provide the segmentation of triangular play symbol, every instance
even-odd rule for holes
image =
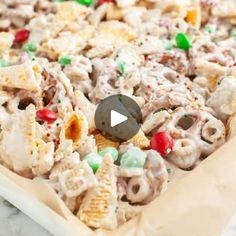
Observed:
[[[111,127],[113,127],[122,123],[126,121],[127,119],[128,121],[128,117],[125,116],[113,110],[111,110]]]

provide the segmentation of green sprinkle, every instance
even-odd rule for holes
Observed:
[[[93,0],[75,0],[76,2],[82,4],[83,5],[90,6],[93,2]]]
[[[125,63],[120,63],[119,66],[119,70],[122,75],[124,75],[126,72]]]
[[[165,110],[164,108],[161,108],[157,110],[154,112],[154,114]]]
[[[188,115],[186,114],[185,113],[184,118],[188,118]]]
[[[233,37],[236,41],[236,29],[233,29],[231,32],[231,37]]]
[[[181,49],[186,50],[186,51],[190,49],[191,45],[191,43],[189,37],[184,33],[180,33],[176,35],[176,43],[177,47]]]
[[[8,66],[8,62],[4,59],[0,59],[0,67],[7,67]]]
[[[108,153],[112,155],[110,156],[112,156],[114,161],[116,161],[118,158],[118,152],[116,148],[110,147],[106,147],[108,148],[105,148],[98,153],[100,155],[103,157]]]
[[[129,149],[128,151],[121,156],[121,159],[120,166],[126,168],[143,168],[145,163],[146,155],[146,153],[145,153],[138,148],[136,147]]]
[[[167,168],[167,172],[170,173],[171,173],[171,169],[169,168]]]
[[[28,43],[23,46],[23,50],[29,52],[35,52],[37,49],[37,45],[34,43]]]
[[[59,103],[61,103],[61,100],[59,99],[56,101]]]
[[[205,31],[209,33],[213,33],[216,32],[217,27],[215,26],[217,25],[209,25],[205,27]]]
[[[61,57],[60,58],[58,61],[58,63],[62,65],[66,65],[71,64],[71,57],[67,55],[65,55]]]
[[[102,157],[96,153],[91,153],[87,155],[84,158],[84,160],[86,160],[88,164],[93,170],[95,172],[100,168],[102,161]]]
[[[165,46],[165,50],[169,50],[173,49],[173,45],[171,41],[170,41],[166,43]]]

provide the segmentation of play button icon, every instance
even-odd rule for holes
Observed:
[[[113,110],[111,110],[111,119],[110,117],[111,121],[111,127],[113,127],[122,123],[126,121],[127,119],[128,121],[128,117],[121,114]]]
[[[136,135],[140,128],[140,124],[142,120],[142,116],[141,111],[138,105],[134,100],[127,96],[123,95],[113,95],[103,100],[98,106],[95,113],[95,120],[96,128],[104,134],[108,138],[115,141],[126,141],[130,139],[135,135]]]

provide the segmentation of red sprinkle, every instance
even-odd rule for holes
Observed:
[[[171,151],[173,150],[174,142],[172,138],[169,133],[165,132],[161,132],[154,134],[152,138],[151,139],[150,144],[151,148],[159,152],[161,156],[165,156],[166,155]]]
[[[97,5],[101,5],[105,3],[115,3],[115,1],[113,0],[99,0],[97,4]]]
[[[25,41],[29,38],[30,31],[26,29],[22,29],[18,31],[17,31],[15,35],[15,42],[17,43],[21,43]]]
[[[51,123],[57,120],[57,114],[53,111],[45,108],[45,109],[38,110],[36,113],[37,118],[41,120],[45,121],[49,123]]]

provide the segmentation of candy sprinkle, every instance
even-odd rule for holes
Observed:
[[[102,156],[98,155],[100,154],[95,153],[91,153],[87,155],[84,158],[84,160],[86,160],[88,164],[93,170],[95,172],[99,169],[102,163]]]
[[[0,59],[0,67],[4,67],[8,66],[8,62],[4,59]]]
[[[101,5],[107,3],[113,3],[116,1],[114,0],[99,0],[97,3],[97,5]]]
[[[23,46],[23,50],[27,51],[28,52],[35,52],[37,49],[37,45],[34,43],[28,43]]]
[[[118,158],[118,152],[116,148],[112,147],[108,147],[103,149],[98,153],[98,154],[102,156],[103,157],[107,154],[111,154],[111,157],[112,155],[114,161],[116,161]]]
[[[215,33],[217,28],[216,29],[216,25],[208,25],[205,27],[205,31],[209,33]]]
[[[17,31],[15,35],[15,42],[17,43],[21,43],[25,41],[29,38],[30,31],[26,29],[22,29],[18,31]]]
[[[120,63],[119,66],[119,70],[122,75],[124,75],[126,73],[125,68],[126,70],[125,65],[125,63]]]
[[[186,51],[190,49],[191,45],[191,43],[189,37],[184,33],[180,33],[176,35],[176,43],[177,47],[181,49],[186,50]]]
[[[151,139],[150,143],[151,149],[155,150],[160,153],[161,156],[165,156],[170,153],[169,152],[173,150],[174,142],[172,138],[169,133],[165,132],[161,132],[154,134],[152,138]]]
[[[233,29],[231,32],[231,37],[235,39],[236,41],[236,29]]]
[[[57,120],[57,114],[52,110],[46,108],[44,109],[38,110],[36,113],[37,118],[40,120],[45,121],[49,123],[51,123]]]
[[[67,55],[65,55],[61,57],[60,58],[58,61],[58,63],[62,65],[66,65],[71,64],[71,57]]]
[[[93,0],[75,0],[76,2],[82,4],[83,5],[90,6],[93,2]]]

